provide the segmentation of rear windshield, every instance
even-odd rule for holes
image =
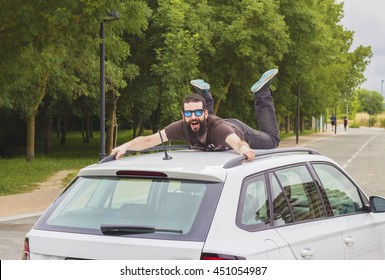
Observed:
[[[127,232],[115,232],[120,235],[125,236],[147,238],[156,238],[160,235],[167,239],[203,240],[208,231],[222,188],[222,184],[199,181],[192,181],[144,178],[90,177],[78,177],[45,213],[35,228],[78,233],[109,234],[102,230],[103,226],[117,231],[121,228],[128,228]],[[135,228],[153,229],[152,232],[130,230]]]

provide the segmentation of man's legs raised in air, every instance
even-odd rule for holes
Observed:
[[[197,79],[195,80],[191,80],[190,83],[196,93],[202,95],[203,98],[205,99],[207,108],[209,114],[213,114],[214,108],[214,101],[210,92],[210,85],[202,79]]]
[[[232,119],[226,120],[237,125],[244,135],[245,140],[246,140],[252,149],[267,149],[276,148],[280,142],[276,115],[275,113],[274,102],[269,88],[272,80],[279,70],[275,69],[272,69],[265,72],[257,82],[251,87],[251,91],[254,95],[254,103],[256,118],[260,130],[256,130],[250,127],[241,121],[240,120]],[[201,79],[189,81],[196,93],[201,94],[205,99],[207,105],[208,113],[213,114],[214,101],[209,90],[210,86],[208,83]]]
[[[277,120],[275,110],[273,98],[269,88],[273,78],[278,73],[278,69],[272,69],[265,72],[257,82],[251,87],[251,91],[254,95],[254,103],[256,118],[260,131],[254,131],[253,135],[249,135],[250,138],[249,143],[250,146],[255,149],[268,149],[277,147],[280,141],[279,136]]]

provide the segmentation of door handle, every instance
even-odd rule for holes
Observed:
[[[305,248],[301,250],[300,253],[303,258],[307,258],[313,256],[315,252],[316,251],[312,248]]]
[[[346,236],[344,239],[345,244],[349,245],[350,244],[354,243],[355,242],[355,238],[352,236]]]

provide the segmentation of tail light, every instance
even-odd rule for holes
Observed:
[[[22,256],[22,260],[28,260],[30,259],[30,255],[29,240],[28,238],[25,238],[24,243],[24,248]]]
[[[200,259],[203,260],[244,260],[247,258],[243,257],[231,255],[221,254],[206,253],[202,253]]]

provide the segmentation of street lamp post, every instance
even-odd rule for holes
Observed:
[[[383,86],[384,80],[381,80],[381,96],[383,96]]]
[[[298,86],[297,99],[297,121],[296,138],[296,144],[300,143],[299,142],[299,138],[300,122],[300,86]]]
[[[103,19],[100,24],[100,145],[99,160],[106,158],[105,147],[105,53],[104,36],[105,38],[104,29],[104,23],[107,22],[119,19],[119,17],[116,11],[110,13],[105,17]]]

